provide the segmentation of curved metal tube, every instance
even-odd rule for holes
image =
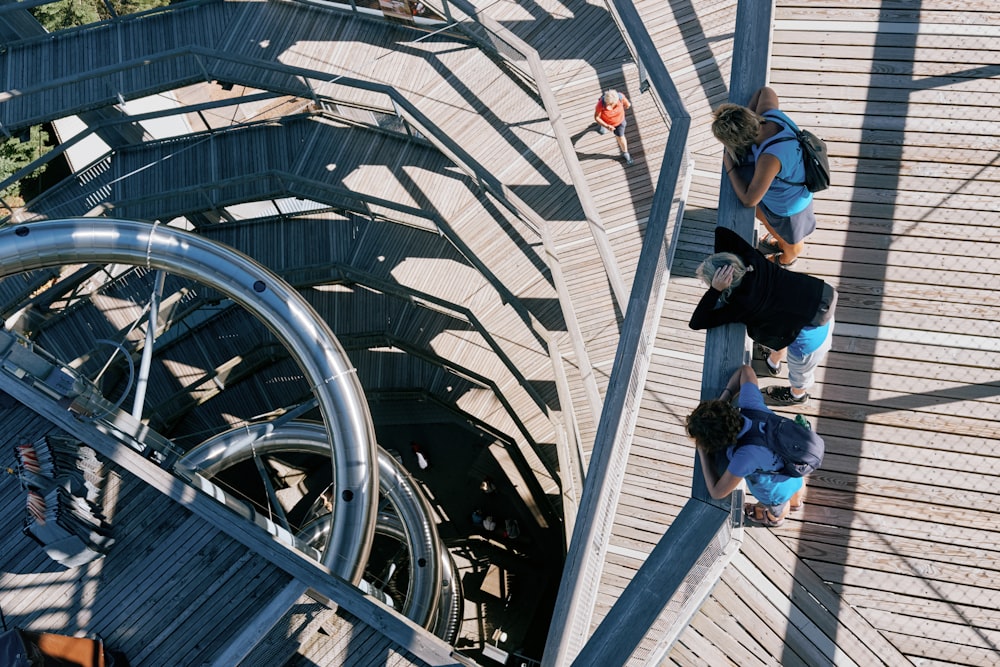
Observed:
[[[426,626],[437,616],[444,569],[451,574],[450,555],[442,545],[432,519],[432,511],[410,475],[400,463],[379,446],[377,450],[379,492],[391,503],[402,524],[391,521],[380,514],[375,531],[399,538],[407,544],[410,556],[409,584],[402,613],[413,621]],[[292,452],[325,455],[327,448],[323,426],[312,422],[294,421],[277,426],[261,423],[237,428],[213,437],[192,449],[178,461],[177,467],[211,477],[228,468],[253,456]],[[310,531],[320,535],[322,529],[314,523]],[[442,565],[442,554],[446,555],[447,561]]]
[[[322,562],[338,575],[356,584],[360,581],[369,553],[376,514],[377,478],[374,468],[376,440],[365,397],[350,361],[328,326],[292,287],[247,256],[235,250],[190,233],[150,223],[108,219],[80,218],[16,225],[0,229],[0,277],[57,265],[87,263],[119,263],[168,271],[216,289],[256,316],[284,344],[312,387],[326,426],[326,454],[331,454],[335,495],[334,520]]]
[[[442,543],[440,556],[442,567],[441,598],[434,624],[430,629],[434,634],[450,644],[454,644],[456,638],[462,622],[463,601],[460,575],[453,559],[444,544]]]

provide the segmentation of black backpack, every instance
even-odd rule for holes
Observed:
[[[781,458],[784,462],[783,468],[775,472],[792,477],[803,477],[811,473],[821,465],[825,451],[825,444],[822,438],[811,429],[798,423],[794,420],[769,412],[744,408],[741,413],[751,419],[752,423],[749,431],[737,440],[736,447],[751,444],[765,446]]]
[[[817,192],[828,188],[830,184],[830,171],[827,147],[824,141],[808,130],[801,130],[792,122],[790,128],[795,133],[794,137],[782,137],[765,142],[760,148],[761,153],[766,146],[786,141],[797,140],[802,150],[805,173],[805,181],[800,183],[791,182],[779,177],[780,180],[793,185],[803,185],[811,192]],[[765,116],[770,120],[788,128],[783,119],[779,119],[773,116]]]

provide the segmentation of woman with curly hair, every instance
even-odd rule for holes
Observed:
[[[816,227],[812,194],[805,186],[805,170],[802,151],[798,141],[782,141],[786,137],[794,137],[794,124],[778,107],[778,97],[772,88],[763,87],[754,94],[746,107],[729,103],[720,104],[714,111],[712,127],[713,135],[725,146],[724,165],[735,193],[743,205],[756,208],[756,216],[769,232],[762,242],[774,251],[768,258],[785,267],[794,263],[804,248],[804,240]]]
[[[745,415],[742,410],[770,411],[764,403],[758,387],[756,375],[749,365],[743,365],[735,371],[718,399],[701,402],[687,418],[686,427],[688,433],[695,441],[707,488],[714,499],[724,499],[744,481],[758,503],[745,503],[744,513],[748,520],[769,527],[777,527],[783,524],[788,513],[801,508],[805,481],[800,477],[791,477],[777,473],[784,463],[773,451],[759,444],[736,444],[752,428],[759,428],[762,424]],[[718,472],[723,463],[726,470],[720,476]],[[732,404],[733,397],[738,397],[737,407]]]

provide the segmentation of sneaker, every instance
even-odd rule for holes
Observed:
[[[599,124],[597,132],[602,135],[607,133],[608,131],[609,130],[605,127]]]
[[[790,386],[779,386],[775,385],[764,388],[761,392],[766,404],[779,406],[786,405],[798,405],[805,404],[809,398],[809,394],[806,393],[798,397],[793,396]]]
[[[625,151],[627,152],[622,153],[622,156],[628,166],[631,166],[634,162],[629,152]]]

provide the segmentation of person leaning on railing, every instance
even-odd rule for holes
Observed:
[[[726,102],[715,109],[712,127],[713,134],[725,147],[723,162],[731,184],[738,198],[744,206],[755,207],[757,216],[769,233],[761,242],[775,252],[768,256],[772,261],[787,267],[792,265],[805,247],[804,239],[816,229],[812,194],[805,186],[805,170],[802,151],[798,141],[774,141],[785,136],[794,137],[788,117],[778,109],[778,95],[770,87],[763,87],[754,93],[747,107]]]
[[[696,275],[709,287],[695,308],[689,323],[691,329],[706,329],[730,323],[743,323],[750,338],[765,348],[765,361],[770,375],[778,376],[782,361],[787,359],[789,386],[771,386],[764,389],[765,400],[772,405],[804,404],[809,398],[808,390],[815,382],[815,370],[831,348],[837,292],[832,286],[815,277],[783,269],[770,261],[732,230],[715,227],[715,254],[709,256],[697,268]]]
[[[778,473],[784,463],[775,453],[766,447],[752,444],[736,446],[737,440],[751,428],[753,421],[740,411],[751,410],[771,412],[765,405],[757,383],[757,376],[749,365],[743,365],[734,372],[718,399],[702,401],[688,417],[686,423],[687,432],[695,441],[707,489],[714,499],[727,498],[744,480],[757,502],[744,504],[744,515],[751,521],[769,527],[781,526],[790,511],[798,511],[802,506],[804,491],[803,477],[791,477]],[[724,460],[726,465],[721,477],[717,472]],[[734,397],[738,397],[738,407],[731,404]]]

